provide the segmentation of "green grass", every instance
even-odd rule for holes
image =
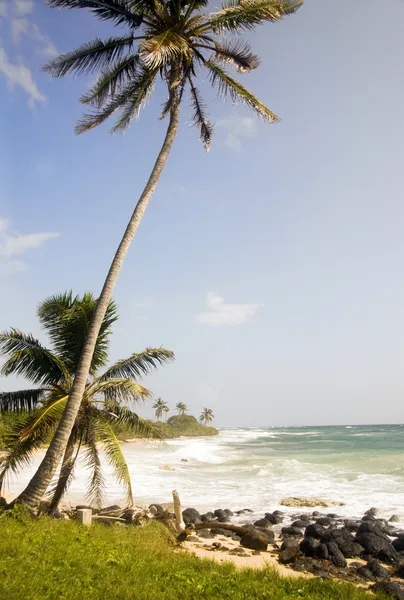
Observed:
[[[175,545],[172,537],[163,525],[153,522],[144,527],[106,526],[95,524],[88,529],[72,521],[56,521],[45,517],[33,522],[27,517],[5,516],[0,517],[0,599],[11,600],[195,600],[201,599],[240,600],[268,599],[279,600],[369,600],[369,595],[347,584],[334,583],[328,581],[281,578],[271,570],[256,571],[250,570],[237,571],[232,565],[221,565],[173,550]]]

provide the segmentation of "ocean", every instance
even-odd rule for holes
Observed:
[[[218,508],[242,509],[251,508],[257,516],[280,508],[280,499],[290,496],[320,497],[332,501],[344,502],[346,506],[327,512],[338,512],[348,517],[360,516],[371,507],[377,507],[381,516],[390,517],[394,512],[404,523],[404,428],[400,425],[311,427],[297,428],[244,428],[222,429],[218,436],[205,438],[184,438],[164,442],[127,443],[122,445],[131,473],[135,500],[140,503],[171,502],[171,490],[178,489],[184,507],[193,507],[202,511]],[[87,474],[84,467],[76,469],[76,476],[68,494],[73,501],[84,500]],[[112,478],[111,469],[105,464],[107,479],[107,503],[123,502],[122,491]],[[11,480],[10,489],[17,492],[23,488],[32,472],[32,467]]]

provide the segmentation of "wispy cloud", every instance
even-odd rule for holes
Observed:
[[[28,104],[32,109],[35,105],[35,102],[45,102],[46,98],[40,91],[33,79],[32,74],[28,67],[21,63],[11,63],[4,49],[0,47],[0,71],[5,77],[10,90],[16,87],[23,89],[28,94]]]
[[[0,0],[0,18],[2,17],[6,17],[7,15],[7,0]]]
[[[257,311],[262,305],[257,303],[245,304],[234,304],[226,303],[225,300],[214,292],[208,292],[206,295],[206,305],[209,310],[201,313],[198,315],[197,320],[201,323],[211,325],[238,325],[245,322],[254,316]]]
[[[219,120],[216,125],[224,130],[225,136],[223,144],[233,151],[239,153],[242,149],[242,143],[244,139],[253,137],[258,131],[257,121],[253,117],[245,116],[241,116],[237,114],[233,114],[226,118]]]
[[[29,250],[43,247],[48,240],[58,237],[60,233],[41,233],[21,234],[10,230],[10,226],[8,221],[0,217],[0,272],[12,272],[25,270],[27,266],[24,261],[16,258],[23,255]]]
[[[13,18],[11,21],[11,31],[12,39],[15,44],[19,43],[22,34],[28,34],[30,26],[28,19],[18,18]]]
[[[34,10],[34,0],[13,0],[13,5],[16,13],[20,16],[24,16],[30,14],[32,14]]]

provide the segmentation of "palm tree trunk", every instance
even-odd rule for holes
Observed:
[[[36,511],[43,496],[62,458],[80,406],[85,388],[98,335],[118,278],[120,270],[131,243],[139,227],[142,218],[160,177],[168,157],[179,126],[179,100],[173,102],[170,114],[170,120],[163,144],[148,181],[131,217],[113,260],[97,303],[97,306],[91,321],[69,398],[56,432],[38,469],[26,488],[17,499],[17,502],[25,503],[31,511]]]
[[[73,460],[73,455],[75,443],[75,437],[72,432],[69,438],[63,458],[62,465],[57,485],[49,506],[48,512],[51,516],[56,511],[61,500],[66,490],[68,481],[74,466],[78,453],[77,451],[75,458]]]

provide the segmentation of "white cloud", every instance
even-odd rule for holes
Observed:
[[[42,33],[40,29],[37,24],[32,24],[31,29],[31,35],[34,39],[42,44],[37,50],[37,53],[48,57],[52,57],[57,56],[58,52],[55,46],[48,36]]]
[[[25,270],[26,266],[25,262],[14,257],[24,255],[28,250],[43,247],[48,240],[58,237],[60,233],[41,233],[21,234],[10,231],[10,227],[8,221],[0,217],[0,272],[13,272]]]
[[[211,325],[238,325],[243,323],[254,316],[257,311],[262,305],[254,303],[248,304],[230,304],[225,302],[224,298],[220,297],[214,292],[208,292],[206,295],[206,303],[209,310],[198,315],[197,320],[201,323]]]
[[[34,1],[32,0],[14,0],[13,4],[14,6],[15,11],[18,15],[23,16],[33,13],[34,9]]]
[[[226,146],[235,152],[240,152],[242,148],[242,140],[246,138],[251,138],[258,132],[257,121],[252,117],[246,116],[242,116],[235,114],[233,114],[228,117],[217,122],[217,127],[224,129],[225,133],[224,145]]]
[[[19,87],[25,91],[28,95],[28,104],[32,109],[36,102],[43,102],[46,100],[45,96],[41,93],[32,77],[31,71],[24,64],[20,63],[14,64],[10,62],[4,49],[0,47],[0,72],[5,76],[10,89],[14,89],[14,87]]]
[[[2,17],[6,17],[7,15],[7,0],[0,0],[0,18]]]
[[[27,19],[17,18],[13,18],[11,21],[11,33],[13,41],[16,45],[20,40],[21,34],[28,34],[30,25],[29,21]]]

